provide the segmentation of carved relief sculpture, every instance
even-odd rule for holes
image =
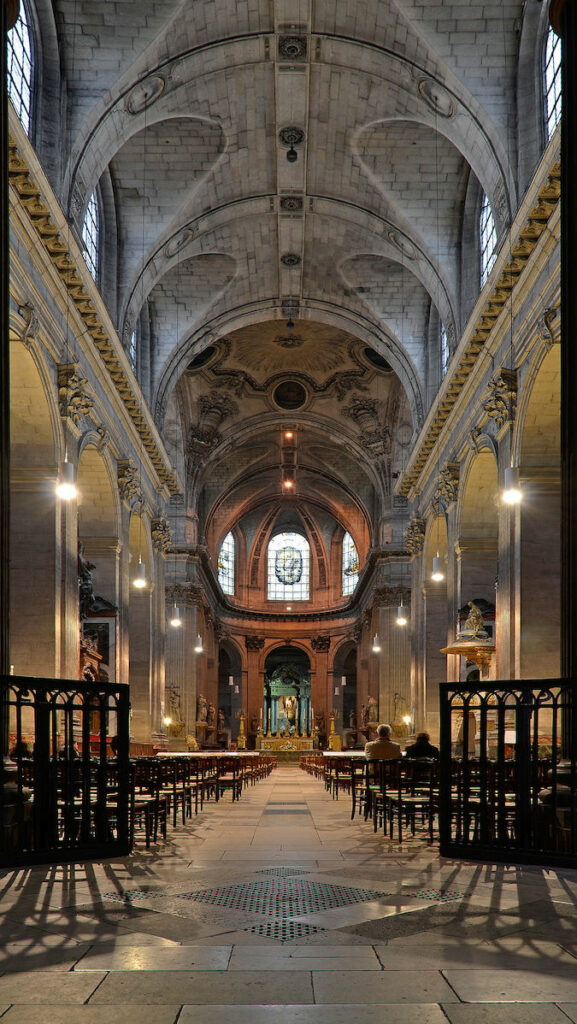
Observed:
[[[93,407],[93,402],[86,391],[87,378],[80,376],[78,364],[63,364],[58,367],[58,389],[60,413],[62,417],[71,419],[73,423],[78,424],[82,418],[88,414]]]
[[[514,370],[502,368],[488,383],[489,397],[483,404],[483,408],[488,417],[494,420],[500,430],[506,423],[514,421],[517,397],[517,376]]]
[[[424,546],[425,536],[425,520],[421,518],[414,518],[409,522],[405,536],[405,545],[409,552],[414,555],[422,552]]]

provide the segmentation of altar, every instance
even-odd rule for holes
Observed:
[[[314,748],[312,737],[301,737],[286,735],[281,736],[261,736],[257,745],[259,750],[263,752],[272,752],[289,751],[303,753],[312,752]]]

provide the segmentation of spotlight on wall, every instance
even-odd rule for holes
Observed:
[[[144,562],[142,562],[140,555],[139,557],[137,571],[136,575],[133,579],[133,586],[138,589],[143,589],[147,586],[146,571],[146,567]]]
[[[522,491],[520,485],[519,471],[517,467],[505,467],[504,476],[504,489],[502,495],[504,502],[511,505],[520,503],[522,499]]]
[[[76,484],[76,477],[74,464],[65,459],[61,467],[59,478],[55,488],[57,496],[64,500],[72,500],[78,496],[78,492]]]
[[[433,564],[432,568],[431,579],[436,582],[441,582],[445,577],[444,564],[444,560],[437,551],[437,555],[433,559]]]
[[[396,625],[401,626],[406,626],[408,622],[406,614],[406,610],[402,603],[397,607]]]
[[[294,432],[290,430],[286,430],[284,433],[284,438],[287,440],[292,440],[294,437]]]
[[[371,649],[374,654],[381,652],[381,647],[379,641],[379,637],[377,633],[374,636]]]
[[[169,621],[172,628],[177,628],[182,626],[182,620],[180,616],[180,611],[175,602],[172,611],[172,615]]]
[[[286,328],[289,329],[293,329],[295,325],[294,326],[294,322],[290,316],[288,320],[286,323]]]
[[[203,641],[202,637],[199,633],[197,636],[196,644],[194,648],[195,653],[202,653],[203,651]]]

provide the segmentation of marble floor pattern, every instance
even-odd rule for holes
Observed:
[[[142,845],[126,860],[5,871],[1,873],[0,1020],[9,1024],[227,1024],[363,1024],[557,1024],[577,1020],[577,871],[460,862],[442,859],[425,838],[410,838],[400,846],[359,819],[351,822],[349,799],[332,800],[320,782],[287,765],[245,792],[236,804],[227,796],[169,834],[169,841],[146,851]]]

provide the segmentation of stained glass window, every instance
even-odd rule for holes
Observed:
[[[7,85],[9,97],[24,129],[29,135],[31,124],[32,87],[33,67],[31,35],[29,18],[24,4],[21,3],[18,20],[7,36]]]
[[[298,601],[307,600],[310,595],[310,550],[308,542],[303,535],[292,532],[287,532],[275,536],[270,542],[268,548],[268,599],[273,600]]]
[[[496,246],[497,240],[495,224],[488,196],[485,194],[483,197],[479,222],[480,246],[481,289],[485,285],[496,258]]]
[[[545,115],[547,142],[551,139],[560,120],[561,114],[561,40],[551,28],[549,28],[546,42],[544,68]]]
[[[99,264],[99,250],[100,222],[98,202],[97,197],[94,191],[88,201],[82,229],[82,238],[85,246],[83,255],[91,275],[96,282],[98,280]]]
[[[225,594],[233,595],[235,591],[235,541],[232,532],[229,532],[224,539],[218,557],[218,580],[222,589]]]
[[[343,538],[342,549],[342,596],[351,594],[354,590],[357,584],[359,576],[359,558],[356,546],[351,535],[347,532]]]

